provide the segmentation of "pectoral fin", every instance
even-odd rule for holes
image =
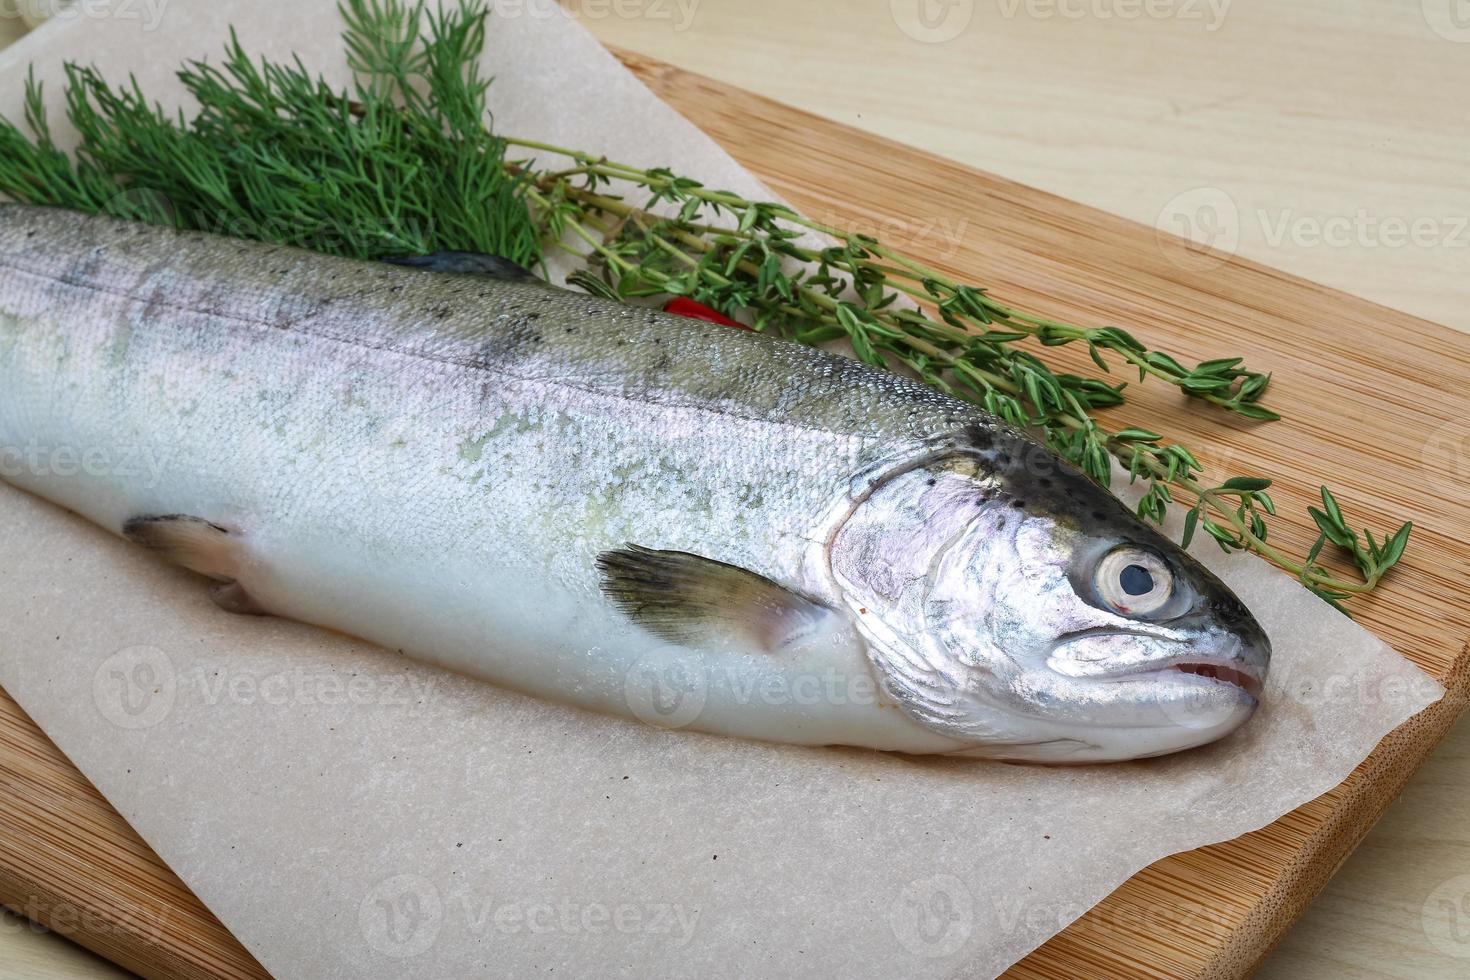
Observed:
[[[633,545],[599,554],[596,562],[602,577],[602,590],[629,618],[662,639],[689,647],[726,648],[735,645],[775,653],[829,626],[837,616],[830,607],[742,568],[684,552],[653,550]]]
[[[400,256],[388,257],[382,260],[388,263],[435,272],[479,275],[506,281],[543,281],[530,270],[508,259],[495,255],[467,252],[442,251],[422,256]]]
[[[268,615],[238,581],[246,562],[241,535],[203,519],[187,515],[168,515],[132,518],[123,525],[123,534],[127,539],[157,553],[167,561],[220,582],[210,590],[211,598],[219,608],[232,613],[250,615]]]

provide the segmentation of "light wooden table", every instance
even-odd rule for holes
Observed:
[[[579,0],[582,21],[602,39],[1140,221],[1205,236],[1271,265],[1470,332],[1470,184],[1463,179],[1470,139],[1462,106],[1470,75],[1470,17],[1453,0],[891,0]],[[1469,722],[1452,734],[1261,970],[1266,978],[1446,978],[1470,975],[1470,876],[1470,762]],[[0,919],[0,979],[116,976],[56,938],[40,935]],[[1223,223],[1199,222],[1201,195],[1228,202]],[[0,19],[0,46],[18,31]]]
[[[132,975],[108,963],[91,953],[7,911],[0,910],[0,980],[122,980]]]

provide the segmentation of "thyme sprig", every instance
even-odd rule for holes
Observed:
[[[1124,384],[1052,371],[1025,343],[1051,347],[1081,342],[1100,371],[1112,371],[1103,352],[1116,355],[1146,378],[1156,378],[1246,419],[1272,422],[1280,416],[1259,403],[1271,376],[1247,370],[1239,357],[1207,360],[1188,370],[1166,353],[1150,350],[1121,327],[1084,328],[1036,316],[1001,304],[980,287],[960,283],[867,236],[811,220],[784,205],[751,201],[728,191],[713,191],[664,169],[644,170],[542,142],[507,137],[508,146],[570,159],[574,166],[552,169],[510,164],[535,177],[527,193],[551,240],[587,264],[574,283],[619,300],[679,294],[809,345],[845,338],[859,358],[878,367],[906,369],[937,388],[978,403],[1013,424],[1038,431],[1051,447],[1105,486],[1111,485],[1113,459],[1146,486],[1137,506],[1141,516],[1161,523],[1175,499],[1187,505],[1182,544],[1202,529],[1226,551],[1249,550],[1272,560],[1337,607],[1350,596],[1370,591],[1402,555],[1412,528],[1407,523],[1379,543],[1368,530],[1361,540],[1346,524],[1331,492],[1322,486],[1323,510],[1310,509],[1323,535],[1303,560],[1294,559],[1269,541],[1268,519],[1277,515],[1268,479],[1236,475],[1215,486],[1203,481],[1203,466],[1188,448],[1141,427],[1108,429],[1093,413],[1125,404]],[[1334,574],[1317,560],[1328,541],[1351,557],[1361,577],[1352,581]],[[638,206],[611,189],[623,184],[647,193]],[[808,243],[813,233],[836,241],[828,246]],[[918,305],[899,304],[900,294]]]
[[[1246,549],[1276,562],[1334,605],[1373,588],[1403,556],[1412,525],[1380,536],[1352,530],[1327,487],[1309,514],[1321,534],[1304,558],[1292,558],[1267,538],[1276,510],[1266,478],[1237,476],[1212,485],[1191,450],[1146,428],[1104,426],[1096,413],[1125,406],[1126,383],[1110,379],[1119,367],[1250,421],[1268,422],[1280,417],[1260,402],[1272,379],[1231,356],[1187,366],[1118,326],[1076,326],[1010,307],[979,286],[958,281],[876,238],[814,220],[780,203],[753,201],[660,168],[638,168],[591,153],[497,133],[487,110],[488,81],[478,71],[489,15],[484,0],[431,8],[422,0],[344,0],[347,62],[359,79],[348,91],[332,87],[302,65],[252,60],[233,35],[220,66],[188,61],[178,75],[199,106],[192,117],[164,112],[134,83],[113,87],[92,68],[67,65],[67,117],[82,137],[75,155],[62,152],[51,135],[39,83],[28,82],[23,126],[0,120],[0,192],[15,199],[229,234],[358,258],[448,250],[488,252],[535,266],[549,248],[572,254],[585,266],[570,282],[623,301],[682,295],[809,346],[843,340],[867,364],[904,371],[1038,434],[1103,486],[1112,484],[1114,460],[1142,487],[1139,515],[1162,522],[1171,501],[1187,506],[1183,543],[1203,530],[1226,551]],[[1042,360],[1047,348],[1081,345],[1104,378],[1054,371]],[[1329,543],[1353,562],[1357,577],[1334,575],[1319,559]]]
[[[1166,353],[1151,351],[1121,327],[1084,328],[1027,313],[995,301],[984,288],[950,281],[938,272],[869,236],[850,232],[810,219],[782,204],[752,202],[730,192],[711,191],[664,168],[644,170],[562,147],[511,137],[507,144],[568,157],[578,163],[576,167],[540,174],[540,185],[583,177],[583,185],[567,187],[567,195],[590,209],[630,216],[634,212],[616,198],[595,193],[599,183],[626,182],[652,192],[639,216],[646,219],[662,201],[678,205],[678,220],[671,222],[742,259],[752,243],[771,242],[773,252],[823,272],[835,268],[844,273],[870,309],[888,306],[899,292],[914,300],[932,303],[943,322],[970,332],[1002,334],[1010,330],[1037,340],[1046,347],[1083,342],[1100,370],[1110,370],[1099,352],[1114,351],[1139,371],[1140,381],[1149,375],[1175,385],[1188,395],[1201,398],[1251,419],[1269,421],[1280,416],[1258,403],[1269,382],[1269,376],[1241,368],[1243,357],[1215,359],[1187,369]],[[807,232],[840,240],[838,245],[820,249],[802,246],[797,240]],[[703,224],[697,220],[706,205],[716,216],[727,213],[735,219],[734,227]]]

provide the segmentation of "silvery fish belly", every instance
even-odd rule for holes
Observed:
[[[1269,658],[1269,642],[1249,613],[1217,578],[1036,442],[964,402],[850,360],[770,338],[558,290],[491,258],[449,254],[410,267],[369,263],[50,210],[0,206],[0,466],[6,479],[196,572],[223,611],[274,615],[335,628],[519,691],[669,727],[787,742],[1066,763],[1128,759],[1180,750],[1224,737],[1252,716]]]

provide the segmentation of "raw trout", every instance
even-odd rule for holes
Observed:
[[[1112,761],[1168,753],[1221,738],[1252,716],[1268,663],[1269,641],[1248,611],[1217,578],[1041,444],[967,403],[857,362],[776,339],[563,291],[493,258],[446,254],[403,268],[45,209],[0,206],[0,476],[215,581],[211,595],[228,612],[269,614],[334,628],[523,692],[658,724],[775,741],[1050,762]]]

